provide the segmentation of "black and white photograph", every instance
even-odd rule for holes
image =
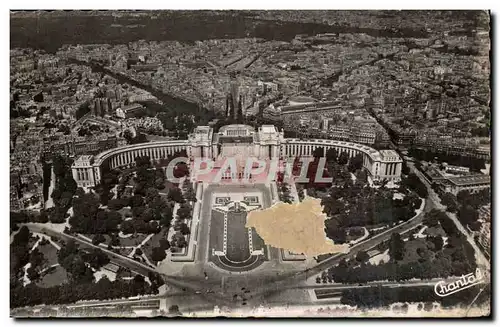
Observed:
[[[492,13],[488,10],[151,10],[19,10],[9,8],[9,102],[10,198],[9,297],[11,318],[247,318],[492,318],[493,289],[491,285],[492,243]]]

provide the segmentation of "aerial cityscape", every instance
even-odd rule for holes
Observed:
[[[99,11],[10,11],[10,316],[16,318],[47,317],[335,317],[491,317],[491,71],[490,11],[415,10],[411,11],[247,10],[147,10]]]

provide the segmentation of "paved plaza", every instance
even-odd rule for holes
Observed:
[[[208,224],[207,228],[208,236],[206,252],[206,262],[211,262],[220,269],[232,272],[249,271],[259,266],[269,259],[267,246],[254,229],[245,227],[248,211],[269,207],[270,201],[270,193],[266,185],[257,185],[209,185],[204,193],[202,212],[204,219]]]

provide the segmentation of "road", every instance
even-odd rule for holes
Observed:
[[[437,283],[443,281],[447,284],[454,282],[460,279],[459,277],[451,277],[446,279],[440,278],[436,278],[428,280],[424,280],[416,279],[405,281],[376,281],[360,284],[347,284],[335,283],[329,284],[307,285],[295,286],[290,288],[307,289],[312,289],[319,290],[323,289],[328,290],[337,290],[359,288],[366,288],[379,286],[384,287],[400,287],[423,286],[433,286]]]
[[[51,167],[51,178],[49,187],[48,192],[48,198],[45,203],[44,206],[45,210],[54,206],[52,196],[52,192],[53,192],[55,188],[56,178],[54,171],[53,164]]]
[[[433,202],[435,207],[441,210],[443,210],[454,223],[459,231],[466,237],[468,241],[474,249],[477,263],[480,268],[489,273],[490,269],[490,263],[489,261],[478,247],[473,238],[468,232],[457,218],[455,214],[450,213],[446,211],[446,207],[442,205],[439,196],[435,193],[430,184],[420,171],[415,167],[413,163],[408,162],[408,166],[412,172],[414,172],[426,186],[429,194],[428,199]]]

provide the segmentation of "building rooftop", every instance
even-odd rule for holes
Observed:
[[[252,143],[253,141],[253,136],[220,136],[219,138],[219,142],[222,143]]]
[[[392,150],[379,150],[379,152],[380,152],[382,156],[398,156],[398,153],[396,151]]]
[[[261,132],[264,133],[273,133],[277,132],[277,131],[274,125],[262,125],[260,129]]]
[[[453,184],[454,184],[458,186],[470,184],[476,184],[491,183],[491,177],[487,175],[468,175],[470,176],[452,177],[448,178],[449,181]]]
[[[82,155],[76,160],[81,161],[89,161],[93,159],[93,155]]]
[[[137,103],[133,103],[133,104],[126,105],[122,107],[122,110],[126,112],[131,111],[143,109],[143,107],[142,105]]]
[[[224,135],[236,135],[234,134],[241,135],[250,135],[250,132],[254,132],[254,128],[252,126],[241,124],[230,124],[232,125],[227,125],[223,126],[219,129],[219,133],[221,133]]]
[[[208,126],[198,126],[197,128],[196,126],[195,133],[198,134],[208,134],[210,129],[210,127]]]

